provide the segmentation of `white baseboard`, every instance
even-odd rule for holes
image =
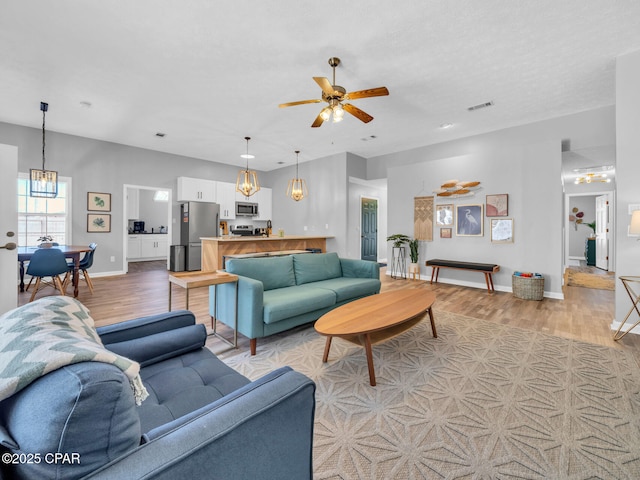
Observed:
[[[614,319],[611,324],[611,327],[610,327],[613,332],[617,331],[620,326],[621,322]],[[640,325],[638,325],[629,332],[630,333],[635,334],[639,334],[640,336]],[[623,330],[628,328],[633,324],[628,322],[627,322],[624,328],[623,326]]]
[[[445,278],[439,278],[437,283],[442,283],[463,286],[472,288],[487,289],[486,283],[465,281],[463,280],[453,280]],[[542,295],[546,298],[564,300],[564,296],[563,293],[558,293],[545,291]],[[512,287],[498,285],[494,285],[494,289],[497,291],[512,293]],[[420,280],[430,281],[430,276],[420,274]],[[407,280],[412,281],[412,278],[409,274]],[[391,274],[388,270],[385,275],[390,276]]]

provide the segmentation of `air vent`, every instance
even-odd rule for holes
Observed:
[[[469,107],[468,106],[468,111],[473,111],[489,107],[494,105],[494,102],[492,101],[488,101],[490,102],[487,102]]]
[[[166,134],[161,132],[158,132],[154,135],[157,137],[158,137],[162,138],[166,136]]]

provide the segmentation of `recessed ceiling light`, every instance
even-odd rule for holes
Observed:
[[[240,157],[244,159],[251,159],[255,158],[255,156],[251,154],[241,154]]]
[[[439,128],[443,129],[447,129],[453,127],[453,124],[451,123],[444,123],[440,124]]]

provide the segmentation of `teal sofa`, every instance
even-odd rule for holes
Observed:
[[[375,262],[353,259],[339,258],[336,253],[311,253],[284,256],[235,259],[228,259],[225,264],[227,272],[238,275],[237,298],[238,332],[250,339],[251,354],[255,356],[257,340],[316,320],[325,313],[339,306],[359,298],[379,293],[381,284],[379,277],[379,265]],[[233,328],[236,310],[236,284],[224,284],[210,287],[210,303],[209,310],[211,317]]]

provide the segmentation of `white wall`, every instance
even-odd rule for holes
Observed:
[[[73,244],[99,243],[100,247],[96,252],[92,273],[122,272],[124,250],[123,241],[127,223],[123,216],[123,185],[128,184],[173,189],[172,213],[175,223],[169,226],[173,233],[172,242],[176,243],[179,236],[178,226],[179,208],[176,202],[176,177],[189,176],[235,183],[238,168],[213,162],[132,147],[47,131],[47,167],[58,171],[61,176],[73,177],[73,191],[72,220]],[[18,168],[20,172],[26,172],[41,162],[42,130],[4,123],[0,122],[0,143],[18,146]],[[88,191],[111,193],[111,233],[86,233],[87,210],[86,200]],[[166,220],[159,224],[164,225]]]
[[[273,188],[273,230],[284,229],[285,234],[302,235],[327,235],[336,237],[327,241],[327,250],[336,252],[341,256],[347,256],[346,232],[347,228],[347,155],[343,153],[299,164],[299,176],[305,179],[309,192],[309,197],[297,202],[286,196],[288,180],[295,176],[295,165],[268,172],[264,176],[265,182]]]
[[[422,275],[430,274],[430,269],[424,268],[424,260],[430,258],[447,258],[501,264],[501,272],[494,277],[497,289],[510,290],[513,270],[529,270],[544,274],[547,296],[562,298],[562,234],[564,217],[561,178],[561,142],[569,138],[574,149],[613,144],[615,136],[615,111],[612,106],[599,109],[453,141],[373,158],[368,163],[369,179],[388,177],[388,234],[403,233],[413,236],[413,196],[435,190],[443,181],[453,178],[482,181],[482,190],[474,196],[450,202],[437,199],[436,203],[455,203],[484,204],[486,194],[509,193],[509,217],[514,219],[514,244],[492,244],[489,239],[489,220],[485,220],[485,237],[456,237],[449,239],[440,239],[438,230],[434,231],[434,241],[424,243],[421,253]],[[457,283],[484,286],[482,278],[474,280],[467,272],[448,271],[444,278]]]
[[[617,188],[616,203],[616,251],[615,268],[616,276],[640,276],[640,242],[635,238],[627,237],[627,230],[630,220],[628,209],[629,204],[640,204],[640,189],[637,184],[640,177],[640,137],[637,132],[640,121],[640,50],[617,58],[616,65],[616,179]],[[620,282],[618,281],[615,294],[616,302],[615,320],[621,322],[631,307],[631,302]],[[634,323],[639,318],[635,315],[631,317]]]

